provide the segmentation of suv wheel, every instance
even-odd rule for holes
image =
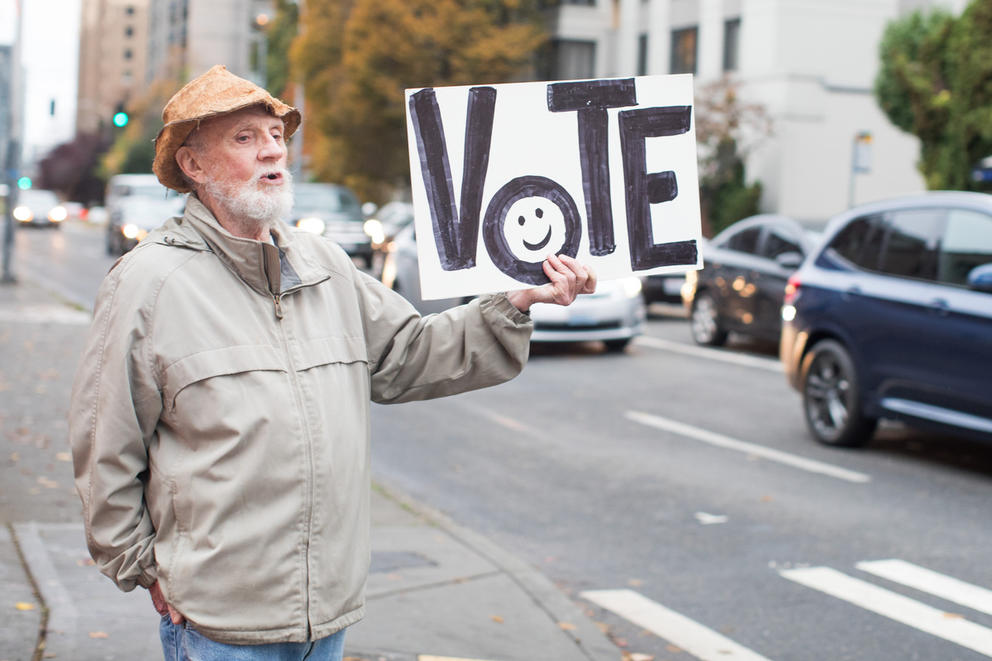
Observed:
[[[847,350],[838,341],[824,340],[815,345],[803,360],[801,379],[805,416],[808,427],[818,442],[828,445],[852,447],[862,446],[868,441],[874,431],[878,420],[865,417],[862,411],[859,388],[854,364]]]
[[[721,345],[727,340],[727,331],[720,327],[716,303],[708,293],[698,293],[693,301],[690,318],[690,324],[692,336],[695,342],[702,345],[717,346]]]

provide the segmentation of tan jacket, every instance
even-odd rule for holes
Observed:
[[[485,296],[445,313],[421,318],[405,300],[356,268],[341,248],[320,237],[294,232],[282,224],[274,230],[279,247],[231,236],[191,194],[184,217],[171,220],[118,262],[100,287],[87,346],[75,380],[70,415],[70,435],[89,548],[100,569],[125,591],[159,580],[166,599],[206,636],[228,644],[297,641],[326,636],[361,619],[369,560],[370,400],[387,403],[438,397],[504,382],[518,373],[527,359],[531,324],[503,295]]]

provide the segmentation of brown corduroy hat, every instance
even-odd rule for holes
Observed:
[[[176,161],[175,154],[200,121],[260,104],[285,123],[285,138],[290,137],[299,127],[301,116],[299,111],[271,95],[267,91],[255,84],[232,74],[222,65],[216,65],[205,73],[187,83],[165,105],[162,116],[164,125],[155,140],[155,157],[152,169],[162,184],[181,193],[191,190]]]

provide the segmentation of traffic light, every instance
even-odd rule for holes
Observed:
[[[18,189],[23,190],[29,190],[32,186],[32,181],[30,177],[26,176],[22,176],[18,178],[17,183]]]
[[[123,103],[119,103],[113,116],[112,119],[114,126],[121,128],[125,127],[129,121],[129,116],[124,107]]]

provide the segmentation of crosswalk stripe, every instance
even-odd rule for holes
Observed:
[[[615,613],[668,641],[703,661],[769,661],[765,658],[714,631],[631,590],[616,590],[599,590],[582,592],[581,596],[587,600]]]
[[[856,564],[857,568],[875,575],[930,594],[987,614],[992,614],[992,591],[898,559],[876,560]]]
[[[637,411],[627,411],[625,415],[629,419],[641,424],[698,440],[716,446],[749,454],[811,472],[820,474],[855,483],[865,483],[871,480],[870,475],[780,451],[764,446],[739,440],[714,432],[666,418]]]
[[[992,656],[992,631],[958,616],[949,614],[916,601],[827,567],[813,567],[780,571],[783,577],[936,636],[985,655]]]

